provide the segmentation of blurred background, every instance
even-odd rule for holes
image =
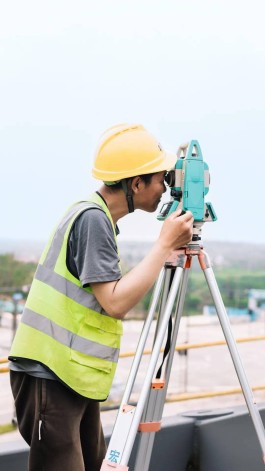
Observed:
[[[263,137],[265,116],[265,55],[264,4],[263,0],[241,1],[187,0],[183,2],[172,0],[99,0],[95,2],[84,0],[48,0],[41,2],[34,0],[12,0],[8,2],[0,1],[0,176],[0,353],[5,361],[28,292],[39,255],[52,229],[67,207],[74,202],[88,197],[100,184],[90,176],[93,157],[99,135],[108,127],[120,122],[141,123],[158,138],[164,148],[175,153],[180,144],[197,138],[210,169],[211,185],[206,199],[211,202],[219,220],[203,226],[203,239],[212,258],[218,282],[236,336],[263,338],[265,331],[264,309],[265,295],[264,184],[265,166]],[[216,356],[207,350],[182,355],[180,367],[173,377],[172,394],[192,393],[211,388],[238,387],[235,373],[231,373],[224,358],[223,347],[218,347]],[[202,341],[204,333],[211,341],[222,337],[203,276],[195,265],[190,279],[179,342]],[[155,215],[137,212],[120,220],[120,248],[124,271],[128,270],[144,256],[159,233],[161,226]],[[253,386],[261,385],[260,399],[265,401],[264,384],[264,341],[250,344],[241,351]],[[125,329],[124,350],[135,350],[150,298],[150,293],[130,314]],[[10,423],[14,411],[7,374],[2,374],[0,424]],[[111,397],[118,402],[129,367],[127,359],[116,377]],[[218,398],[213,402],[184,402],[183,409],[221,406]],[[225,404],[244,403],[242,395],[233,396],[229,391]],[[204,366],[205,374],[197,374]]]

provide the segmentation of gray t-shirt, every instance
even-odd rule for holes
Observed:
[[[118,280],[121,276],[119,265],[119,257],[111,223],[109,219],[103,211],[98,209],[89,209],[82,213],[75,223],[73,227],[69,238],[67,254],[67,266],[69,270],[75,277],[79,279],[84,287],[88,285],[92,282],[104,282]]]
[[[121,278],[121,273],[119,265],[119,257],[116,242],[114,237],[112,225],[109,219],[103,211],[99,209],[92,208],[85,211],[78,217],[73,226],[69,236],[66,261],[67,267],[71,274],[81,281],[83,287],[87,287],[92,282],[105,282],[117,280]],[[48,379],[57,379],[55,375],[44,366],[32,360],[21,359],[14,362],[10,362],[10,369],[14,371],[26,372],[31,375]]]

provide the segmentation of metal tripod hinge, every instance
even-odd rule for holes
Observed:
[[[202,248],[198,240],[181,249],[174,251],[162,270],[156,283],[148,315],[143,328],[120,407],[104,461],[101,467],[101,471],[127,471],[130,456],[137,433],[141,431],[134,471],[148,471],[151,457],[155,434],[160,428],[163,411],[179,328],[187,289],[188,275],[193,256],[197,256],[201,268],[203,272],[213,299],[219,320],[242,390],[260,445],[265,463],[265,433],[261,417],[253,398],[251,389],[249,385],[231,329],[228,317],[215,277],[208,254]],[[152,322],[159,304],[159,312],[152,352],[138,401],[136,406],[128,405]],[[166,359],[164,377],[153,379],[162,346],[173,310],[174,310],[174,325],[170,338],[170,348]]]

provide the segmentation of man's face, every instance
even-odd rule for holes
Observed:
[[[161,200],[162,195],[166,190],[165,182],[164,181],[166,173],[167,172],[163,171],[153,175],[150,182],[147,184],[141,179],[141,190],[134,199],[136,208],[141,209],[148,212],[155,212]]]

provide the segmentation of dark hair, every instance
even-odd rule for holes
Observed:
[[[156,173],[149,173],[151,174],[147,174],[139,175],[139,177],[146,183],[144,184],[149,185],[151,182],[152,176]],[[121,189],[122,189],[122,181],[120,181],[116,183],[111,185],[107,185],[108,187],[108,188],[116,190]],[[127,181],[132,178],[135,178],[133,177],[129,177],[131,178],[126,178]]]
[[[148,174],[140,175],[140,177],[148,186],[151,182],[151,180],[153,176],[156,173],[152,173]]]

